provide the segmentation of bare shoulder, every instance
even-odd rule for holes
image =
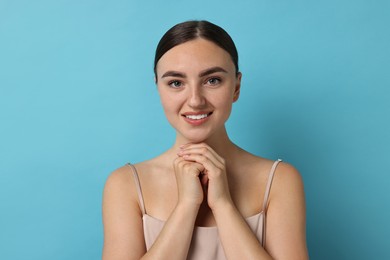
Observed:
[[[306,234],[305,202],[305,198],[302,177],[296,168],[287,163],[281,162],[276,169],[270,195],[267,213],[267,221],[266,250],[276,259],[308,259],[306,243]]]
[[[122,196],[130,200],[134,192],[134,184],[133,186],[134,180],[132,170],[129,165],[125,165],[113,171],[108,177],[105,184],[104,191],[104,195],[109,195],[106,193],[118,193],[126,196]]]
[[[276,168],[273,183],[273,192],[270,194],[273,196],[277,196],[277,194],[284,194],[289,193],[291,196],[291,192],[299,193],[303,193],[303,182],[302,177],[298,170],[292,165],[288,163],[284,162],[280,162]]]
[[[114,200],[123,203],[125,207],[132,206],[133,210],[138,212],[141,217],[142,215],[139,205],[138,196],[136,184],[135,174],[135,170],[139,179],[143,179],[140,173],[147,171],[150,167],[150,161],[146,161],[131,165],[127,164],[113,171],[108,177],[105,184],[103,202],[106,200]]]
[[[129,165],[125,165],[113,171],[108,177],[106,181],[103,193],[103,221],[106,225],[107,220],[118,217],[124,217],[129,214],[141,216],[142,215],[138,205],[137,193],[132,172],[132,170]]]
[[[150,161],[141,162],[136,164],[131,165],[127,164],[113,171],[108,177],[106,181],[105,187],[105,191],[109,191],[114,190],[122,193],[136,194],[136,189],[134,175],[134,171],[137,171],[137,176],[140,173],[147,171],[150,167]]]
[[[106,181],[106,188],[112,188],[112,186],[116,187],[114,186],[122,185],[126,182],[129,182],[130,180],[130,173],[129,175],[130,169],[128,165],[125,165],[113,171],[108,177]]]

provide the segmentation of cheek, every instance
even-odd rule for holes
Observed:
[[[219,94],[217,100],[214,101],[217,102],[219,106],[224,107],[231,107],[233,102],[234,102],[234,95],[233,91],[224,91],[220,93]]]
[[[225,91],[224,93],[220,93],[218,100],[216,100],[217,104],[215,105],[217,106],[221,109],[221,113],[225,115],[226,119],[230,116],[234,100],[234,93],[229,91]]]
[[[179,106],[178,105],[178,99],[177,95],[171,95],[171,93],[159,90],[160,100],[161,104],[166,115],[167,116],[168,116],[173,112],[177,112]]]
[[[160,96],[160,101],[162,105],[164,112],[167,113],[173,110],[173,102],[169,102],[169,98],[168,98],[164,96]]]

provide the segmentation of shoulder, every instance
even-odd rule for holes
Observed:
[[[295,167],[282,161],[277,167],[275,173],[269,199],[269,205],[267,211],[267,227],[266,250],[275,258],[308,259],[307,254],[305,230],[306,223],[305,210],[305,199],[303,183],[301,175]]]
[[[276,166],[273,178],[272,183],[270,194],[270,199],[271,201],[274,197],[286,195],[288,196],[294,194],[302,195],[303,191],[303,181],[301,175],[297,169],[292,165],[286,162],[281,161]],[[246,162],[241,165],[246,173],[250,173],[249,176],[252,181],[258,180],[262,183],[263,187],[268,180],[272,169],[276,162],[276,160],[272,160],[247,153],[247,155],[241,161]]]
[[[103,194],[103,212],[107,208],[111,208],[112,205],[116,204],[131,205],[135,206],[137,204],[137,194],[135,185],[134,178],[131,167],[129,165],[125,165],[113,171],[108,177],[105,184]]]
[[[298,191],[303,190],[303,182],[302,177],[298,170],[292,165],[288,163],[281,161],[283,162],[280,162],[275,170],[274,181],[273,189],[278,192],[283,192],[295,190]]]
[[[104,238],[103,259],[111,258],[114,256],[124,259],[128,259],[135,255],[140,256],[144,254],[145,248],[143,236],[142,221],[142,213],[138,201],[138,197],[135,183],[131,167],[126,165],[114,170],[108,177],[104,189],[102,210],[103,216]]]
[[[117,200],[135,202],[132,204],[139,204],[138,200],[137,183],[139,179],[141,185],[143,189],[147,190],[151,181],[155,178],[148,178],[153,176],[154,172],[156,172],[154,168],[158,167],[154,160],[150,160],[131,165],[127,164],[113,171],[108,177],[105,184],[104,191],[104,199],[107,198],[107,199],[114,198]],[[136,179],[135,173],[137,174],[138,180]]]
[[[108,191],[120,189],[127,188],[129,188],[129,184],[131,184],[133,180],[132,171],[132,170],[129,165],[125,165],[113,171],[108,177],[105,184],[105,192]]]
[[[127,164],[113,171],[108,177],[106,181],[105,188],[106,189],[110,190],[111,189],[123,189],[127,190],[130,188],[135,187],[135,177],[134,171],[137,171],[137,176],[141,171],[141,173],[144,172],[145,167],[147,170],[150,166],[148,161],[147,161],[135,164]],[[143,170],[139,171],[139,169]]]
[[[276,168],[270,192],[269,201],[269,208],[274,210],[278,209],[284,211],[292,213],[294,212],[298,215],[302,215],[305,210],[305,202],[304,187],[302,178],[300,173],[295,167],[290,164],[284,162],[280,162]]]
[[[143,197],[145,196],[144,191],[148,191],[150,184],[149,180],[154,178],[145,178],[145,177],[150,177],[149,174],[152,170],[154,164],[152,160],[133,164],[127,164],[115,170],[107,177],[103,193],[103,212],[112,207],[110,205],[122,205],[121,208],[131,208],[135,212],[142,216],[142,212],[140,203],[139,192],[140,192],[137,183],[142,189]]]

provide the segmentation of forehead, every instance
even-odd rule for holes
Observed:
[[[224,68],[228,71],[234,71],[235,69],[229,53],[214,43],[204,39],[198,38],[198,39],[189,41],[174,47],[165,53],[160,59],[157,64],[157,72],[162,72],[166,70],[172,70],[185,71],[190,70],[199,71],[211,67],[219,66]]]

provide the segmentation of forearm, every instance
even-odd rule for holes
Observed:
[[[173,259],[171,260],[180,259],[186,259],[190,245],[194,228],[196,218],[197,214],[199,208],[191,206],[183,205],[178,204],[166,222],[163,229],[154,243],[148,252],[141,259]]]
[[[213,210],[213,213],[217,224],[221,242],[225,252],[227,259],[272,259],[270,255],[265,251],[248,225],[235,206],[231,202],[217,209]]]

